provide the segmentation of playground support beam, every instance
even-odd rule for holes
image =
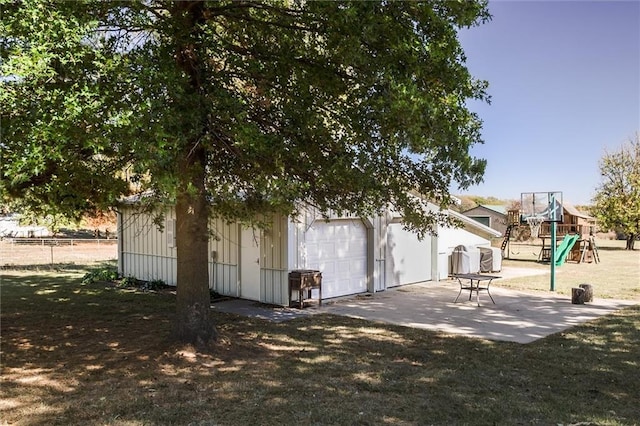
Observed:
[[[556,231],[556,222],[552,220],[551,225],[551,237],[550,260],[550,291],[555,291],[555,275],[556,261],[555,263],[556,251],[557,238]]]
[[[557,234],[556,211],[555,194],[550,192],[550,197],[549,202],[551,217],[551,233],[550,268],[550,291],[555,291],[555,264],[557,237],[556,232]]]

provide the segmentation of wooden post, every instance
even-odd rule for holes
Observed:
[[[584,304],[585,300],[584,299],[585,293],[585,289],[581,288],[572,288],[572,304]]]
[[[584,289],[584,302],[593,302],[593,286],[590,284],[580,284],[579,287],[580,288]]]

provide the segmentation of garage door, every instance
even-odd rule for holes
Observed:
[[[431,280],[431,238],[427,237],[420,242],[414,233],[404,230],[402,224],[389,224],[387,231],[386,264],[386,286],[390,287],[424,281]]]
[[[319,219],[309,229],[306,234],[307,262],[308,268],[322,271],[322,298],[327,298],[360,293],[367,291],[366,273],[367,269],[367,235],[365,225],[359,220],[335,220],[327,222]]]

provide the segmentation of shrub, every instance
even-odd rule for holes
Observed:
[[[119,284],[119,287],[124,288],[137,288],[139,284],[139,280],[132,276],[127,276],[122,279]]]
[[[85,274],[82,279],[82,284],[89,284],[100,281],[114,281],[118,279],[118,274],[117,269],[111,266],[109,266],[96,269],[91,271]]]

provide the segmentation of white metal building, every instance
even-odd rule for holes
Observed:
[[[361,293],[383,291],[388,288],[412,283],[445,279],[448,275],[448,257],[456,245],[490,246],[490,241],[486,237],[498,237],[499,233],[465,216],[450,211],[466,225],[464,229],[438,229],[438,235],[419,240],[416,235],[403,229],[401,219],[392,213],[374,218],[345,217],[331,216],[327,219],[311,208],[298,217],[275,217],[270,228],[266,230],[251,229],[238,224],[228,224],[221,220],[213,220],[209,226],[214,235],[209,242],[209,271],[210,287],[219,294],[285,306],[289,304],[288,272],[297,269],[314,269],[322,272],[322,299]],[[133,207],[123,209],[118,216],[119,247],[118,252],[119,272],[124,276],[131,276],[143,280],[161,280],[170,285],[176,285],[175,211],[171,209],[165,212],[165,227],[161,232],[148,215],[138,214]]]

